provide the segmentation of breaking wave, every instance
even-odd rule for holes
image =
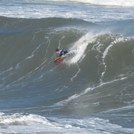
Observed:
[[[57,132],[80,133],[84,130],[86,134],[90,131],[91,133],[112,132],[114,131],[122,133],[132,132],[133,124],[133,120],[134,100],[133,88],[134,72],[134,40],[132,28],[134,23],[133,20],[109,22],[107,23],[94,23],[78,19],[51,18],[39,19],[28,19],[14,18],[0,17],[0,68],[0,99],[0,106],[1,110],[0,121],[1,132],[7,132],[4,127],[8,126],[8,130],[14,133],[17,131],[26,129],[24,133],[31,133],[27,130],[31,129],[31,123],[34,132],[38,133],[38,128],[42,128],[42,132]],[[61,63],[57,64],[53,62],[54,58],[56,57],[55,50],[57,47],[68,49],[71,54]],[[52,118],[51,115],[62,115],[65,117],[83,117],[79,119],[70,118],[62,119]],[[124,122],[118,122],[116,114],[121,114],[118,119],[127,122],[129,129],[122,128]],[[90,115],[97,116],[96,118],[85,119],[85,117]],[[126,24],[130,24],[126,29],[122,29]],[[18,114],[12,114],[8,115],[8,111],[10,113],[20,113]],[[13,128],[17,124],[19,129]],[[109,130],[111,125],[113,129]],[[116,27],[112,26],[116,23]],[[46,115],[44,117],[38,115]],[[94,128],[97,122],[97,127]],[[47,116],[51,118],[44,118]],[[105,119],[99,119],[103,117]],[[84,124],[85,120],[87,124]],[[45,125],[45,127],[40,127]]]

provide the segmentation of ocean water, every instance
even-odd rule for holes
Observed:
[[[84,2],[81,0],[10,0],[1,0],[0,3],[0,134],[87,134],[134,134],[134,29],[134,0],[108,0],[85,0]],[[64,48],[69,50],[71,54],[61,63],[57,64],[52,61],[56,58],[55,48]]]

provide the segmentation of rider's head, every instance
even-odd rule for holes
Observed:
[[[60,50],[58,48],[55,50],[57,52],[55,53],[59,53]]]

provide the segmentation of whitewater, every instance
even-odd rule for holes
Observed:
[[[134,2],[131,0],[108,0],[110,1],[102,0],[43,0],[1,0],[0,3],[0,134],[75,134],[134,134],[134,46]],[[55,48],[67,49],[69,53],[64,61],[58,64],[53,62],[57,56],[55,52]]]

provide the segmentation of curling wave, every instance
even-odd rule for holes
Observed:
[[[1,101],[0,105],[1,111],[9,113],[28,113],[23,115],[19,114],[19,115],[14,114],[10,115],[1,114],[0,117],[4,122],[0,122],[0,126],[7,124],[12,128],[12,124],[24,125],[28,123],[35,122],[32,124],[47,124],[51,130],[51,128],[58,128],[60,129],[65,128],[76,132],[76,127],[88,132],[85,126],[79,122],[75,124],[71,119],[66,122],[63,119],[60,123],[55,119],[47,119],[37,115],[51,116],[52,115],[60,115],[74,117],[85,117],[91,115],[104,117],[110,114],[107,118],[112,122],[120,125],[112,127],[116,127],[117,131],[123,131],[118,127],[124,125],[123,123],[112,119],[115,117],[115,113],[123,113],[119,120],[126,120],[130,117],[124,118],[122,116],[132,116],[133,102],[134,94],[133,96],[134,64],[133,60],[134,58],[134,39],[129,32],[133,26],[133,20],[104,23],[93,23],[77,19],[52,18],[38,19],[25,19],[1,17],[0,22],[0,38],[1,42],[0,47],[0,89],[1,93],[0,95]],[[56,47],[65,48],[75,53],[58,65],[53,62],[53,61],[56,56],[55,51]],[[121,29],[127,23],[131,24],[127,31]],[[97,117],[98,127],[100,124],[100,119]],[[131,133],[132,129],[124,130]],[[105,125],[107,120],[101,120]],[[120,24],[113,28],[113,24]],[[132,117],[130,121],[134,121]],[[61,125],[64,121],[65,125]],[[99,131],[100,134],[103,131]],[[72,125],[67,125],[68,123]],[[108,126],[112,124],[109,123]]]

